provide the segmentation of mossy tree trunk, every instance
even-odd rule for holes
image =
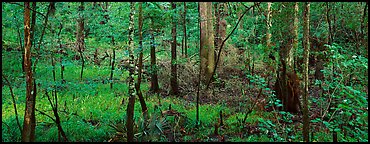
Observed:
[[[129,29],[129,49],[128,47],[129,55],[129,92],[128,90],[129,96],[129,101],[127,107],[127,121],[126,125],[127,129],[127,141],[129,142],[133,142],[134,140],[134,119],[133,121],[134,113],[134,106],[136,93],[135,88],[134,81],[136,73],[134,61],[134,56],[133,52],[134,48],[133,40],[134,36],[134,24],[135,6],[135,2],[130,2],[130,10]]]
[[[303,74],[304,78],[304,87],[303,104],[304,108],[303,109],[303,137],[305,142],[308,142],[309,140],[309,124],[310,118],[309,120],[308,101],[308,89],[309,85],[308,72],[309,60],[310,44],[309,37],[310,37],[309,33],[309,29],[310,23],[309,25],[310,17],[310,4],[309,2],[305,2],[304,5],[304,11],[303,15],[304,21],[303,27],[304,49],[304,70]]]

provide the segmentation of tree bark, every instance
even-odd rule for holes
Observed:
[[[266,45],[267,49],[270,49],[271,45],[271,36],[272,36],[270,32],[270,28],[272,24],[271,21],[272,16],[270,15],[272,14],[271,11],[271,4],[273,3],[269,2],[267,4],[267,13],[266,28]]]
[[[176,50],[176,44],[177,46],[176,37],[176,22],[175,15],[173,15],[172,18],[172,32],[171,30],[172,36],[171,53],[171,76],[170,80],[171,84],[171,91],[170,93],[174,95],[178,95],[179,93],[177,78],[177,64],[176,57],[177,59]],[[175,2],[171,2],[172,8],[174,10],[176,9],[176,5]]]
[[[150,36],[151,34],[150,40],[150,47],[151,47],[150,51],[151,63],[150,67],[151,71],[151,88],[150,88],[154,93],[158,93],[159,92],[159,88],[157,72],[156,59],[155,45],[154,28],[154,21],[152,17],[151,20],[151,25]]]
[[[110,81],[111,81],[110,84],[110,89],[113,89],[113,74],[114,70],[115,56],[115,49],[113,49],[113,54],[112,58],[113,56],[111,63],[111,68]]]
[[[81,2],[79,8],[79,19],[77,21],[78,25],[77,26],[77,31],[76,40],[77,38],[76,46],[77,44],[77,49],[80,54],[82,65],[80,76],[81,81],[82,80],[84,65],[83,51],[85,50],[84,35],[84,18],[82,13],[84,9],[84,2]]]
[[[214,39],[213,30],[212,9],[212,3],[210,2],[200,2],[199,5],[199,11],[201,19],[200,25],[201,29],[200,50],[202,55],[201,56],[201,66],[203,70],[204,74],[204,78],[202,78],[202,81],[208,82],[206,81],[211,78],[215,65],[214,48]]]
[[[291,30],[291,33],[293,36],[291,48],[288,51],[288,57],[287,55],[286,60],[289,71],[293,71],[290,69],[293,69],[294,57],[295,50],[297,49],[298,45],[298,9],[298,2],[295,2],[294,7],[294,13],[293,18],[294,16],[293,26]]]
[[[187,35],[186,31],[187,33],[186,26],[186,12],[187,14],[186,6],[186,2],[184,2],[184,7],[183,22],[184,22],[183,25],[183,29],[184,33],[183,31],[184,35],[184,49],[185,57],[187,58],[188,57],[187,50]]]
[[[308,95],[309,81],[308,77],[309,55],[310,43],[309,39],[310,35],[309,34],[310,8],[310,4],[309,2],[305,2],[304,5],[304,11],[303,15],[304,21],[303,27],[304,47],[304,70],[303,74],[304,78],[304,84],[303,107],[304,105],[303,112],[303,137],[305,142],[309,142],[309,126],[310,118],[309,120],[308,101]]]
[[[140,51],[139,55],[138,72],[138,77],[136,85],[136,90],[138,95],[142,110],[142,112],[144,116],[144,121],[146,121],[147,117],[147,107],[144,99],[140,88],[141,82],[142,73],[143,61],[143,47],[142,40],[143,42],[142,29],[143,24],[142,7],[142,2],[140,2],[139,5],[139,47]]]
[[[32,2],[32,8],[34,11],[32,12],[32,16],[31,31],[31,44],[32,42],[31,46],[32,44],[34,48],[35,47],[35,43],[34,39],[36,22],[36,8],[37,10],[36,6],[36,2]]]
[[[126,125],[127,129],[127,141],[129,142],[133,142],[134,138],[134,129],[133,131],[134,123],[133,117],[134,115],[134,109],[135,97],[136,95],[134,82],[135,72],[134,57],[133,52],[134,46],[133,42],[134,34],[134,24],[135,6],[135,2],[130,2],[130,10],[129,37],[129,85],[129,101],[127,107],[127,121]]]
[[[35,128],[36,124],[35,113],[35,108],[36,98],[34,94],[33,96],[33,76],[31,66],[31,46],[30,25],[30,7],[29,2],[24,2],[24,34],[25,38],[24,47],[25,52],[24,53],[24,64],[26,75],[26,102],[24,119],[22,135],[22,142],[33,142],[35,139]]]

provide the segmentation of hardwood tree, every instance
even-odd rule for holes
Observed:
[[[78,16],[79,14],[79,17],[77,21],[77,27],[76,40],[77,51],[79,52],[82,64],[81,72],[80,74],[80,78],[82,81],[83,72],[85,61],[83,55],[83,51],[85,50],[84,33],[84,18],[82,12],[83,14],[84,6],[84,2],[81,2],[78,11],[79,11]]]
[[[138,76],[137,81],[135,86],[139,99],[142,108],[142,112],[143,114],[145,119],[143,120],[145,121],[147,117],[147,107],[140,88],[142,76],[143,60],[143,43],[142,45],[143,40],[142,29],[143,25],[143,21],[142,2],[139,2],[139,30],[139,47],[140,51],[139,54],[138,71]]]
[[[200,36],[201,34],[200,42],[201,64],[202,70],[204,73],[204,77],[203,75],[202,81],[206,81],[205,82],[211,78],[215,65],[215,63],[214,50],[215,52],[214,43],[213,26],[212,3],[210,2],[200,2],[199,4],[200,22]]]
[[[130,2],[130,10],[129,27],[128,29],[129,33],[129,37],[128,35],[129,41],[128,43],[129,47],[128,49],[129,53],[129,82],[129,92],[128,90],[129,96],[129,101],[127,107],[127,121],[126,125],[127,129],[127,141],[129,142],[133,142],[134,140],[134,132],[133,130],[134,126],[134,122],[133,118],[134,114],[134,109],[135,97],[137,93],[135,90],[134,79],[137,74],[136,68],[134,62],[134,53],[133,55],[134,45],[133,41],[134,35],[134,24],[135,6],[135,2]]]
[[[159,86],[158,82],[157,69],[158,69],[156,63],[156,49],[155,45],[154,26],[154,21],[152,16],[150,19],[151,20],[150,33],[150,59],[151,63],[150,67],[151,71],[151,85],[150,90],[154,92],[154,93],[158,93],[159,91]]]
[[[186,10],[187,12],[186,7],[186,2],[184,2],[184,6],[183,19],[183,35],[184,33],[183,39],[182,52],[183,56],[184,54],[186,58],[188,57],[187,50],[188,52],[187,47],[187,35],[186,31],[187,33],[186,26]]]
[[[310,37],[309,31],[310,23],[309,25],[310,17],[310,4],[309,2],[305,2],[304,5],[303,17],[304,21],[303,26],[303,35],[304,57],[304,70],[303,74],[304,78],[304,86],[303,105],[303,137],[305,142],[309,142],[309,122],[310,122],[308,110],[308,96],[309,82],[308,75],[309,59],[310,45],[310,41],[309,37]]]
[[[297,18],[296,18],[298,10],[298,3],[293,4],[293,13],[291,17],[287,16],[284,17],[282,23],[293,23],[289,26],[282,26],[282,36],[283,42],[281,43],[280,50],[279,55],[280,53],[280,67],[278,72],[277,70],[277,79],[274,88],[278,99],[282,100],[283,107],[285,111],[296,113],[299,112],[300,103],[299,98],[300,94],[299,87],[300,83],[299,79],[297,75],[293,69],[293,52],[297,45]],[[291,9],[285,7],[283,15],[291,13]],[[288,5],[291,3],[283,3],[283,5]]]
[[[24,65],[26,76],[26,102],[24,120],[22,134],[22,142],[33,142],[35,139],[35,128],[36,124],[35,111],[36,97],[37,96],[33,95],[34,91],[33,86],[33,77],[31,65],[31,44],[30,23],[30,6],[29,2],[24,2],[24,35],[25,39],[24,46]]]
[[[227,23],[225,19],[224,19],[226,11],[225,10],[225,3],[216,3],[214,4],[215,10],[215,15],[216,19],[215,26],[215,32],[214,41],[215,51],[219,51],[218,50],[220,47],[223,40],[225,39],[226,35],[226,27]],[[241,24],[240,27],[242,27]],[[223,61],[222,59],[221,61]]]
[[[273,3],[269,2],[268,1],[267,6],[266,22],[266,45],[267,49],[270,49],[271,45],[271,35],[272,37],[270,30],[271,25],[272,27],[272,23],[271,18],[272,20],[271,4]]]
[[[171,89],[170,93],[174,95],[178,95],[179,93],[178,83],[177,78],[177,64],[176,47],[177,43],[176,38],[176,21],[175,14],[176,14],[175,12],[172,16],[172,29],[171,31],[172,35],[171,52],[171,74],[170,83]],[[172,9],[175,10],[176,8],[176,4],[175,2],[171,2]]]

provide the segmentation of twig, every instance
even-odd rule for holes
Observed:
[[[55,123],[56,121],[54,118],[47,114],[37,109],[34,109],[37,111],[41,114],[46,116],[53,120]]]

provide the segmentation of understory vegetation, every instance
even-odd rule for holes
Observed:
[[[224,42],[221,47],[212,40],[213,46],[215,73],[209,76],[203,69],[203,52],[200,45],[207,47],[208,43],[203,44],[198,17],[203,17],[198,8],[198,3],[192,2],[183,3],[177,2],[147,2],[141,3],[91,2],[54,2],[54,11],[50,12],[51,3],[47,2],[37,2],[36,27],[30,53],[31,66],[35,98],[35,142],[129,142],[127,125],[130,96],[134,93],[133,141],[148,142],[303,142],[303,107],[308,106],[309,142],[368,142],[368,80],[367,19],[362,14],[368,2],[356,3],[335,2],[330,8],[330,18],[338,20],[331,23],[337,29],[328,31],[325,3],[311,3],[310,28],[311,45],[308,66],[308,89],[307,106],[304,102],[304,58],[303,13],[305,4],[297,2],[299,22],[297,29],[297,46],[292,55],[293,61],[291,69],[297,77],[298,85],[285,87],[300,94],[293,103],[299,105],[299,112],[291,112],[285,108],[291,106],[276,87],[283,78],[280,73],[285,70],[285,57],[282,51],[294,44],[281,40],[290,37],[284,34],[284,19],[291,17],[285,9],[293,9],[294,3],[273,2],[271,10],[273,12],[271,30],[266,30],[267,3],[259,2],[226,3],[222,2],[212,2],[216,5],[224,3],[223,13],[229,13],[220,18],[225,21],[224,28],[225,36],[219,36]],[[24,3],[2,1],[2,142],[16,142],[25,141],[22,134],[28,99],[25,94],[28,89],[28,73],[23,71],[25,62],[26,48],[24,21]],[[132,81],[137,82],[137,66],[142,68],[139,89],[131,92]],[[174,63],[177,69],[178,94],[174,94],[172,80]],[[159,91],[153,91],[152,75],[155,71],[158,75]],[[141,110],[143,106],[138,96],[139,91],[142,93],[147,109],[146,113]],[[142,5],[142,31],[139,27],[139,4]],[[156,64],[152,68],[151,49],[154,45]],[[187,10],[185,36],[182,19],[184,9]],[[265,45],[267,31],[271,31],[271,45]],[[80,48],[79,33],[83,33],[84,48]],[[85,29],[80,30],[80,17],[84,17]],[[177,53],[176,61],[172,63],[173,57],[172,45]],[[130,14],[134,15],[134,24],[130,25]],[[173,32],[173,24],[177,25],[177,34]],[[173,35],[177,35],[177,43],[173,44]],[[288,84],[295,80],[287,75]],[[207,59],[206,69],[212,65]],[[135,7],[135,14],[129,9]],[[351,12],[359,14],[352,17]],[[142,58],[142,67],[138,64]],[[330,34],[333,39],[326,39]],[[207,83],[210,76],[212,83]],[[130,36],[131,27],[134,33]],[[135,57],[132,63],[131,54]],[[141,39],[138,31],[142,32]],[[212,34],[219,33],[206,31]],[[45,22],[45,16],[49,21]]]

